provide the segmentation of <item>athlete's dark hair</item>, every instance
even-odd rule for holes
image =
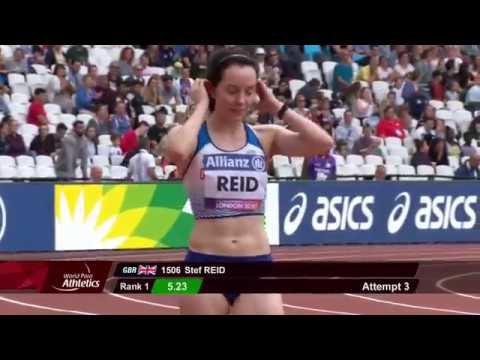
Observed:
[[[213,53],[210,58],[208,64],[206,77],[213,86],[217,86],[222,80],[224,71],[229,67],[233,65],[248,66],[252,67],[255,71],[258,79],[259,73],[259,67],[257,62],[250,55],[246,50],[234,47],[233,48],[221,49]],[[213,111],[215,107],[215,103],[214,99],[210,98],[210,111]]]

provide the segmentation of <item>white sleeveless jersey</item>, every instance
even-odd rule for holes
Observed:
[[[190,164],[183,178],[183,182],[188,192],[193,212],[197,219],[233,217],[237,216],[264,215],[264,205],[268,180],[265,155],[262,145],[250,125],[244,124],[247,137],[247,142],[244,147],[236,151],[227,151],[217,148],[209,136],[206,123],[204,123],[199,133],[197,147]]]

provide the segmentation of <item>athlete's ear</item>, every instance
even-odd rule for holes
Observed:
[[[205,83],[205,87],[207,91],[207,92],[211,98],[215,98],[215,96],[214,92],[215,88],[212,83],[208,80],[205,80],[204,85]]]

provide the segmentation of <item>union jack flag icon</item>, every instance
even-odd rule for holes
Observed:
[[[137,275],[154,276],[156,275],[157,271],[157,265],[152,266],[150,265],[139,265]]]

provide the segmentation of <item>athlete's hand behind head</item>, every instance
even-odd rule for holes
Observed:
[[[192,87],[191,97],[195,105],[204,104],[208,105],[209,103],[209,98],[206,86],[206,80],[204,79],[196,79]]]
[[[274,96],[273,91],[269,88],[267,86],[262,80],[258,80],[257,85],[257,94],[259,98],[259,103],[257,104],[257,108],[260,113],[269,113],[274,114],[278,112],[282,106],[282,103]]]

